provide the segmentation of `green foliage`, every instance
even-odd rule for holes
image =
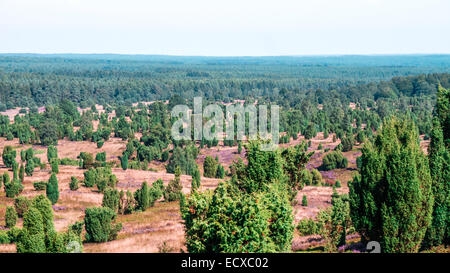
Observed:
[[[193,191],[187,200],[183,197],[180,201],[180,207],[186,230],[186,245],[190,253],[231,252],[272,252],[285,251],[290,248],[294,229],[293,223],[292,209],[286,185],[286,180],[282,168],[283,161],[279,151],[271,152],[261,152],[259,143],[250,143],[247,149],[247,156],[248,164],[236,163],[233,168],[233,180],[221,183],[214,191],[208,191],[201,193],[197,191]]]
[[[52,145],[50,145],[49,147],[48,145],[47,153],[47,157],[48,163],[52,163],[53,158],[54,159],[58,159],[58,152],[56,147]]]
[[[12,168],[13,165],[15,161],[16,156],[16,152],[13,148],[12,146],[5,146],[3,150],[2,155],[3,162],[7,168]]]
[[[46,251],[45,235],[44,228],[43,220],[42,216],[40,212],[37,208],[31,207],[24,215],[23,228],[19,234],[17,240],[16,244],[16,248],[18,253],[45,253]]]
[[[22,218],[24,214],[31,206],[31,200],[26,197],[22,196],[19,196],[14,199],[14,206],[17,213],[18,217]]]
[[[164,191],[164,187],[162,179],[159,179],[153,183],[149,190],[149,194],[150,198],[149,205],[150,207],[154,206],[155,201],[163,197]]]
[[[59,197],[58,181],[55,174],[53,172],[49,179],[46,189],[46,195],[51,202],[53,204],[54,204],[58,201]]]
[[[82,152],[81,152],[79,156],[80,160],[81,158],[82,166],[80,166],[84,169],[89,169],[93,167],[94,165],[94,159],[92,153]]]
[[[307,127],[304,132],[305,139],[309,140],[310,139],[316,136],[317,134],[316,127],[314,123],[309,123]]]
[[[307,196],[305,195],[303,195],[302,200],[302,206],[306,207],[307,206],[308,206]]]
[[[59,160],[57,159],[52,159],[51,162],[51,169],[52,173],[57,174],[59,173]]]
[[[65,158],[63,158],[59,160],[60,165],[66,165],[75,166],[79,166],[79,161],[75,159]]]
[[[197,169],[194,170],[192,177],[192,182],[191,189],[194,190],[199,189],[200,187],[201,181],[201,177],[200,172],[197,167]]]
[[[448,139],[444,139],[445,130],[449,130],[441,125],[441,121],[447,122],[448,125],[450,109],[450,92],[440,87],[437,96],[438,96],[435,114],[433,121],[433,126],[431,132],[431,138],[430,145],[428,150],[429,154],[429,164],[432,181],[432,189],[434,200],[431,225],[429,226],[422,244],[424,248],[429,248],[433,246],[450,243],[450,155],[450,151],[448,143]],[[447,148],[444,142],[447,141]]]
[[[312,177],[312,185],[317,186],[321,186],[322,184],[322,176],[320,172],[316,169],[312,169],[311,173]]]
[[[319,232],[325,242],[325,250],[328,252],[336,252],[338,247],[346,244],[346,235],[354,230],[353,229],[350,214],[350,208],[348,196],[344,195],[341,196],[334,192],[332,200],[332,207],[325,210],[320,211],[317,217],[319,223],[317,223]]]
[[[104,144],[104,141],[103,140],[99,140],[98,142],[97,140],[97,148],[102,148]]]
[[[86,233],[85,237],[87,242],[105,242],[115,240],[117,237],[118,232],[122,229],[122,224],[112,224],[116,216],[115,212],[109,208],[105,207],[94,207],[85,209],[85,216],[84,221]]]
[[[42,145],[47,146],[52,145],[56,145],[58,140],[58,131],[57,124],[51,120],[50,119],[46,119],[42,121],[40,125],[36,128]]]
[[[122,189],[119,194],[119,213],[124,214],[131,214],[134,210],[135,205],[135,201],[132,193],[128,190],[127,189],[126,195]]]
[[[33,186],[36,191],[39,191],[46,190],[48,182],[46,181],[36,181],[38,182],[33,182]]]
[[[299,178],[301,185],[312,185],[313,181],[313,177],[311,172],[307,169],[302,169],[299,174]]]
[[[10,231],[4,230],[0,230],[0,244],[8,244],[12,242],[10,238],[8,232]]]
[[[216,177],[217,171],[218,163],[214,158],[210,156],[206,156],[206,157],[203,164],[204,174],[205,177],[214,178]]]
[[[336,180],[335,185],[336,188],[340,188],[341,186],[341,182],[338,180]]]
[[[3,183],[5,186],[6,189],[6,184],[10,182],[10,177],[8,172],[6,170],[3,174],[2,179]]]
[[[175,177],[173,181],[172,179],[164,190],[164,199],[166,202],[170,202],[179,200],[181,196],[182,192],[181,193],[182,187],[180,179],[181,173],[180,167],[175,170]]]
[[[5,219],[5,225],[7,228],[11,228],[15,226],[17,221],[18,217],[17,213],[14,207],[12,206],[7,206],[6,210]]]
[[[43,195],[39,195],[34,197],[29,208],[24,215],[24,220],[23,229],[12,230],[10,235],[11,241],[16,241],[17,253],[64,253],[68,252],[67,245],[68,247],[69,242],[77,242],[81,245],[81,233],[75,233],[70,227],[67,232],[59,233],[56,232],[53,224],[53,212],[50,201]]]
[[[342,138],[341,142],[342,146],[342,152],[344,152],[351,151],[353,148],[354,140],[352,135]]]
[[[109,208],[115,212],[118,212],[119,208],[119,198],[120,198],[118,190],[109,187],[105,189],[102,201],[102,207],[106,207]]]
[[[71,181],[69,185],[70,189],[70,190],[75,191],[79,188],[79,182],[77,178],[73,176],[71,177]]]
[[[219,163],[217,169],[216,178],[223,179],[225,176],[225,170],[223,166]]]
[[[32,160],[27,160],[25,167],[25,172],[27,176],[32,176],[34,171],[35,165],[34,166],[34,161]]]
[[[138,209],[142,211],[144,211],[149,207],[150,199],[149,192],[149,188],[147,182],[144,181],[140,189],[136,190],[135,194],[134,192],[134,196],[136,203],[136,209]]]
[[[97,153],[96,156],[95,160],[101,162],[106,162],[106,152],[101,152],[103,153]]]
[[[302,236],[306,236],[318,234],[320,233],[320,227],[313,219],[309,218],[305,219],[303,219],[299,221],[297,225],[297,229],[301,237]]]
[[[306,164],[314,153],[314,152],[309,153],[305,151],[306,147],[304,141],[301,145],[297,145],[283,150],[281,154],[284,160],[283,168],[288,178],[288,185],[290,193],[290,199],[294,200],[296,196],[298,191],[302,189],[306,185],[310,185],[312,178],[308,170],[304,169]]]
[[[111,168],[107,167],[97,167],[99,168],[95,168],[89,169],[90,170],[84,172],[84,178],[85,176],[84,185],[87,187],[92,187],[96,185],[99,191],[103,192],[106,187],[110,187],[114,188],[117,182],[117,178],[116,177],[112,172]]]
[[[25,169],[23,165],[23,164],[20,165],[19,176],[20,182],[23,184],[25,176]],[[0,186],[1,188],[1,184],[0,182]]]
[[[348,166],[348,162],[347,158],[345,158],[341,151],[337,150],[329,153],[324,156],[322,164],[320,168],[324,170],[332,170],[338,168],[345,168]]]
[[[21,184],[19,180],[14,180],[4,184],[5,187],[6,197],[11,198],[13,198],[20,194],[20,191],[21,193],[23,189],[23,185]]]
[[[48,237],[55,232],[55,230],[53,222],[53,213],[52,204],[50,200],[45,196],[42,194],[37,196],[36,196],[32,199],[31,203],[31,207],[36,208],[40,213],[42,217],[44,232],[46,236],[47,237]],[[48,239],[47,241],[47,247],[49,244]]]
[[[192,175],[195,169],[199,168],[198,167],[195,161],[197,157],[198,153],[198,148],[193,145],[189,145],[184,148],[178,146],[173,149],[173,152],[166,167],[167,173],[174,173],[178,166],[183,174]]]
[[[161,159],[162,162],[166,162],[169,158],[169,152],[168,150],[164,150],[166,151],[162,152]]]
[[[120,157],[121,166],[123,170],[127,170],[128,166],[128,154],[125,153],[124,155]]]
[[[356,176],[353,181],[349,183],[350,197],[351,217],[356,229],[361,235],[363,240],[376,241],[380,242],[382,251],[387,253],[394,252],[417,252],[420,246],[431,220],[433,199],[431,188],[431,179],[427,159],[421,150],[415,125],[410,119],[391,118],[384,121],[381,131],[376,137],[374,141],[366,144],[362,150],[360,175]]]

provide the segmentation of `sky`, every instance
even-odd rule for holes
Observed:
[[[271,1],[261,0],[141,0],[0,0],[0,53],[100,53],[222,56],[265,56],[298,55],[448,53],[450,53],[450,0],[444,0],[275,0]]]

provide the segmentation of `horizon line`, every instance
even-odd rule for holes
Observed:
[[[141,53],[112,53],[102,52],[80,53],[68,52],[52,53],[30,52],[0,52],[0,55],[106,55],[129,56],[151,56],[174,57],[194,57],[227,58],[253,58],[276,57],[334,57],[357,56],[367,57],[396,56],[431,56],[446,55],[450,55],[450,51],[449,53],[356,53],[352,54],[342,53],[334,53],[306,54],[294,54],[272,55],[200,55],[192,54],[194,55],[185,54],[163,54]]]

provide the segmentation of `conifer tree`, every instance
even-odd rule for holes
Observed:
[[[396,252],[417,252],[424,237],[431,220],[431,216],[433,200],[431,188],[431,179],[427,159],[421,150],[418,141],[418,135],[413,121],[407,118],[401,119],[393,117],[384,121],[381,131],[373,142],[368,143],[362,150],[360,175],[356,176],[353,181],[349,183],[350,197],[351,217],[357,231],[361,234],[363,241],[380,241],[382,251],[387,253]]]
[[[54,204],[58,201],[59,197],[58,181],[55,174],[53,172],[48,182],[46,189],[46,195],[53,205]]]
[[[430,137],[431,137],[430,145],[428,150],[429,154],[429,164],[432,181],[432,188],[434,199],[432,218],[432,222],[427,231],[422,245],[427,248],[445,243],[450,244],[450,144],[448,132],[450,111],[450,92],[440,86],[437,93],[437,101],[434,113],[433,124]]]
[[[49,147],[48,145],[47,152],[47,157],[48,163],[51,163],[53,159],[57,159],[58,157],[58,152],[56,147],[52,145],[50,145]]]
[[[20,165],[19,176],[20,180],[23,185],[25,174],[25,169],[23,165],[23,164]]]

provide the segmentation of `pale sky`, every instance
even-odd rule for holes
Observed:
[[[0,0],[0,53],[106,53],[229,56],[303,55],[320,54],[377,54],[450,53],[450,0],[275,0],[271,1],[259,0],[141,0]]]

